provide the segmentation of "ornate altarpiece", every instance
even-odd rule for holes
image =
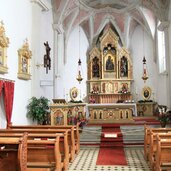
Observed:
[[[106,33],[103,34],[100,38],[100,47],[98,48],[97,46],[93,47],[89,54],[88,65],[88,76],[87,87],[88,93],[89,103],[114,103],[120,101],[131,100],[131,93],[132,71],[132,62],[130,57],[130,53],[128,51],[125,47],[120,47],[118,41],[119,41],[119,37],[109,28]]]

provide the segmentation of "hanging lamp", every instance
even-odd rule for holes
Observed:
[[[150,77],[148,77],[147,69],[147,65],[146,61],[147,63],[145,56],[145,52],[144,39],[144,25],[143,28],[143,52],[144,56],[142,61],[143,63],[143,69],[142,80],[143,78],[145,84],[146,80]],[[143,8],[144,10],[143,0],[142,2],[142,10],[144,11]],[[142,13],[144,14],[144,12]]]
[[[80,84],[83,79],[82,75],[81,74],[82,69],[81,62],[82,64],[80,57],[80,6],[79,9],[79,53],[78,66],[78,74],[76,78],[79,83]]]

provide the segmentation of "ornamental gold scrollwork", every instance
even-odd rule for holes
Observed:
[[[5,32],[4,24],[1,20],[0,25],[0,73],[3,74],[4,74],[8,72],[7,61],[7,48],[9,44],[9,39],[10,38],[6,37]]]
[[[29,48],[28,40],[26,39],[24,42],[24,43],[21,49],[18,50],[18,78],[20,79],[29,80],[31,79],[30,68],[30,61],[32,54],[32,53]]]

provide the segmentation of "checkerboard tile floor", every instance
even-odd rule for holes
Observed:
[[[151,171],[149,166],[145,160],[144,157],[143,149],[142,147],[130,148],[125,148],[125,153],[128,165],[126,166],[114,166],[110,165],[110,166],[96,165],[96,161],[98,156],[99,148],[97,147],[81,147],[81,149],[79,153],[74,160],[73,163],[70,164],[69,169],[68,171]]]

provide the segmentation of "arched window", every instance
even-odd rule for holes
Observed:
[[[159,73],[162,73],[166,71],[166,54],[165,47],[166,49],[165,44],[165,35],[164,31],[159,29],[159,24],[160,26],[161,22],[158,22],[157,36],[158,52],[159,68]]]

